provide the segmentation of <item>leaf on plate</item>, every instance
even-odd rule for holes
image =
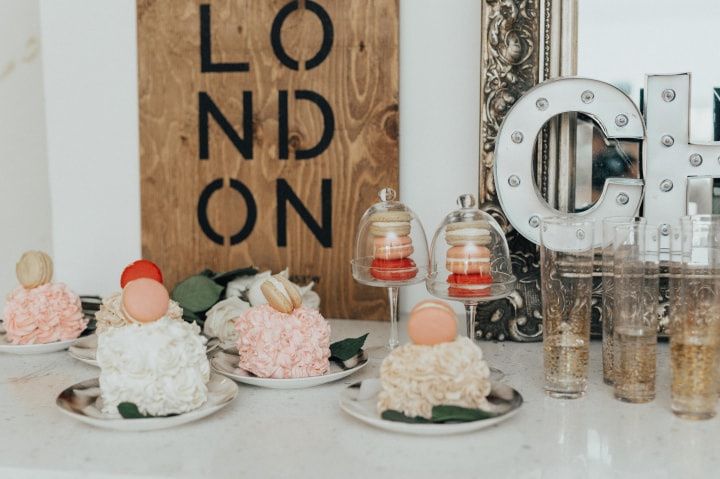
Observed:
[[[432,408],[432,419],[427,419],[420,416],[413,417],[407,416],[399,411],[391,410],[383,411],[381,415],[382,419],[398,422],[413,423],[432,423],[439,424],[451,422],[457,423],[460,422],[471,422],[491,418],[497,415],[480,409],[473,409],[449,405],[439,405]]]
[[[347,361],[359,353],[363,346],[369,333],[367,333],[362,336],[355,338],[349,338],[330,344],[331,359],[335,359],[341,361]]]
[[[140,413],[140,412],[136,404],[129,402],[120,402],[117,407],[118,411],[123,418],[128,419],[133,419],[144,418],[151,417]]]
[[[208,310],[218,301],[224,288],[208,277],[201,274],[192,276],[179,283],[173,290],[171,295],[172,299],[178,302],[183,309],[195,313],[200,313]]]
[[[473,409],[449,405],[439,405],[432,408],[432,422],[436,423],[455,422],[468,422],[486,419],[496,416],[494,414],[480,409]]]
[[[386,410],[381,413],[382,419],[396,422],[413,423],[430,423],[431,421],[425,418],[420,416],[412,417],[407,416],[401,412],[394,410]]]

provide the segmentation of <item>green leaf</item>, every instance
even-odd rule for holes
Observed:
[[[253,267],[246,267],[244,268],[240,268],[221,273],[215,274],[212,278],[215,282],[225,287],[229,282],[234,280],[240,277],[254,275],[258,273],[258,270]]]
[[[432,422],[436,423],[455,422],[468,422],[486,419],[496,416],[494,414],[480,409],[473,409],[449,405],[439,405],[432,408]]]
[[[183,315],[182,317],[185,322],[191,323],[195,322],[201,327],[204,325],[205,317],[203,313],[197,314],[192,312],[188,310],[183,310]]]
[[[363,346],[369,333],[367,333],[357,338],[349,338],[330,344],[331,359],[336,359],[342,361],[347,361],[359,353]]]
[[[133,419],[144,418],[151,417],[140,413],[140,412],[136,404],[129,402],[123,402],[117,405],[118,411],[123,418],[128,419]]]
[[[386,410],[381,413],[382,419],[391,421],[409,423],[429,423],[432,422],[425,418],[420,416],[412,417],[407,416],[400,412],[395,410]]]
[[[183,309],[195,313],[200,313],[206,311],[216,304],[220,298],[223,288],[211,279],[201,274],[192,276],[177,284],[173,290],[171,295],[172,299],[178,302]]]
[[[431,423],[440,424],[450,422],[470,422],[495,417],[495,414],[478,409],[472,409],[448,405],[439,405],[432,408],[432,416],[429,420],[421,416],[411,417],[395,410],[389,410],[383,411],[381,415],[382,419],[398,422],[413,423]]]

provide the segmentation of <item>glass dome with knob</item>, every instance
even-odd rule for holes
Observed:
[[[507,297],[515,288],[516,279],[512,272],[508,246],[504,233],[498,223],[487,213],[477,208],[474,196],[469,194],[459,196],[457,202],[460,207],[447,215],[433,237],[431,248],[430,270],[426,282],[427,289],[432,295],[445,299],[459,301],[465,304],[467,335],[475,341],[475,314],[477,304]]]
[[[374,204],[365,212],[360,221],[355,243],[354,257],[351,262],[354,279],[360,283],[370,286],[387,288],[390,306],[390,336],[386,347],[379,351],[368,350],[369,355],[380,358],[399,345],[398,327],[397,323],[398,307],[397,300],[399,287],[419,283],[426,280],[429,264],[427,241],[422,224],[414,212],[404,204],[396,200],[396,192],[391,188],[385,188],[379,192],[380,202]]]

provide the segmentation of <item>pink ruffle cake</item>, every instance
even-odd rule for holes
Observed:
[[[329,370],[330,325],[317,310],[301,307],[288,314],[279,312],[267,304],[246,310],[236,319],[236,328],[240,334],[237,344],[240,359],[238,367],[259,377],[268,378],[299,378],[323,375]]]
[[[3,323],[7,339],[14,344],[42,344],[73,339],[77,338],[85,329],[88,321],[83,316],[80,298],[69,289],[64,283],[49,283],[30,289],[18,287],[8,295],[4,310],[4,319]]]

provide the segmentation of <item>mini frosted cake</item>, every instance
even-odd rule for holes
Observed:
[[[300,378],[323,375],[329,370],[330,325],[317,310],[302,307],[302,298],[294,285],[282,276],[276,275],[267,280],[261,288],[269,304],[246,309],[236,320],[236,328],[239,334],[237,345],[239,360],[239,368],[263,378]]]
[[[16,272],[20,285],[7,296],[3,316],[3,323],[8,341],[16,345],[42,344],[75,339],[87,328],[87,321],[83,315],[80,298],[64,284],[51,282],[53,271],[52,259],[45,253],[37,251],[27,251],[21,258],[16,267]]]
[[[96,325],[96,334],[102,334],[111,328],[118,327],[122,327],[133,323],[132,319],[127,316],[123,311],[122,304],[122,292],[117,292],[103,299],[100,309],[95,313]],[[153,279],[163,284],[163,278],[160,269],[153,263],[147,260],[142,259],[132,263],[125,268],[121,276],[121,288],[124,288],[129,281],[143,277]],[[183,311],[179,304],[172,300],[169,300],[168,309],[166,316],[174,320],[182,320]]]
[[[142,414],[156,416],[185,413],[198,408],[207,401],[210,368],[206,353],[206,341],[197,325],[175,320],[168,316],[169,294],[162,284],[150,278],[138,278],[127,283],[122,293],[122,309],[131,320],[131,324],[118,328],[111,328],[98,337],[97,361],[102,371],[99,378],[104,414],[118,415],[117,405],[124,402],[134,403]]]
[[[382,389],[379,395],[377,407],[378,411],[393,410],[398,411],[409,417],[419,416],[431,419],[433,406],[450,405],[482,410],[488,406],[486,399],[491,389],[489,367],[483,359],[481,350],[468,338],[456,336],[457,332],[456,317],[449,305],[441,301],[429,300],[420,303],[412,310],[408,326],[408,332],[412,342],[395,349],[382,362],[380,374]]]

